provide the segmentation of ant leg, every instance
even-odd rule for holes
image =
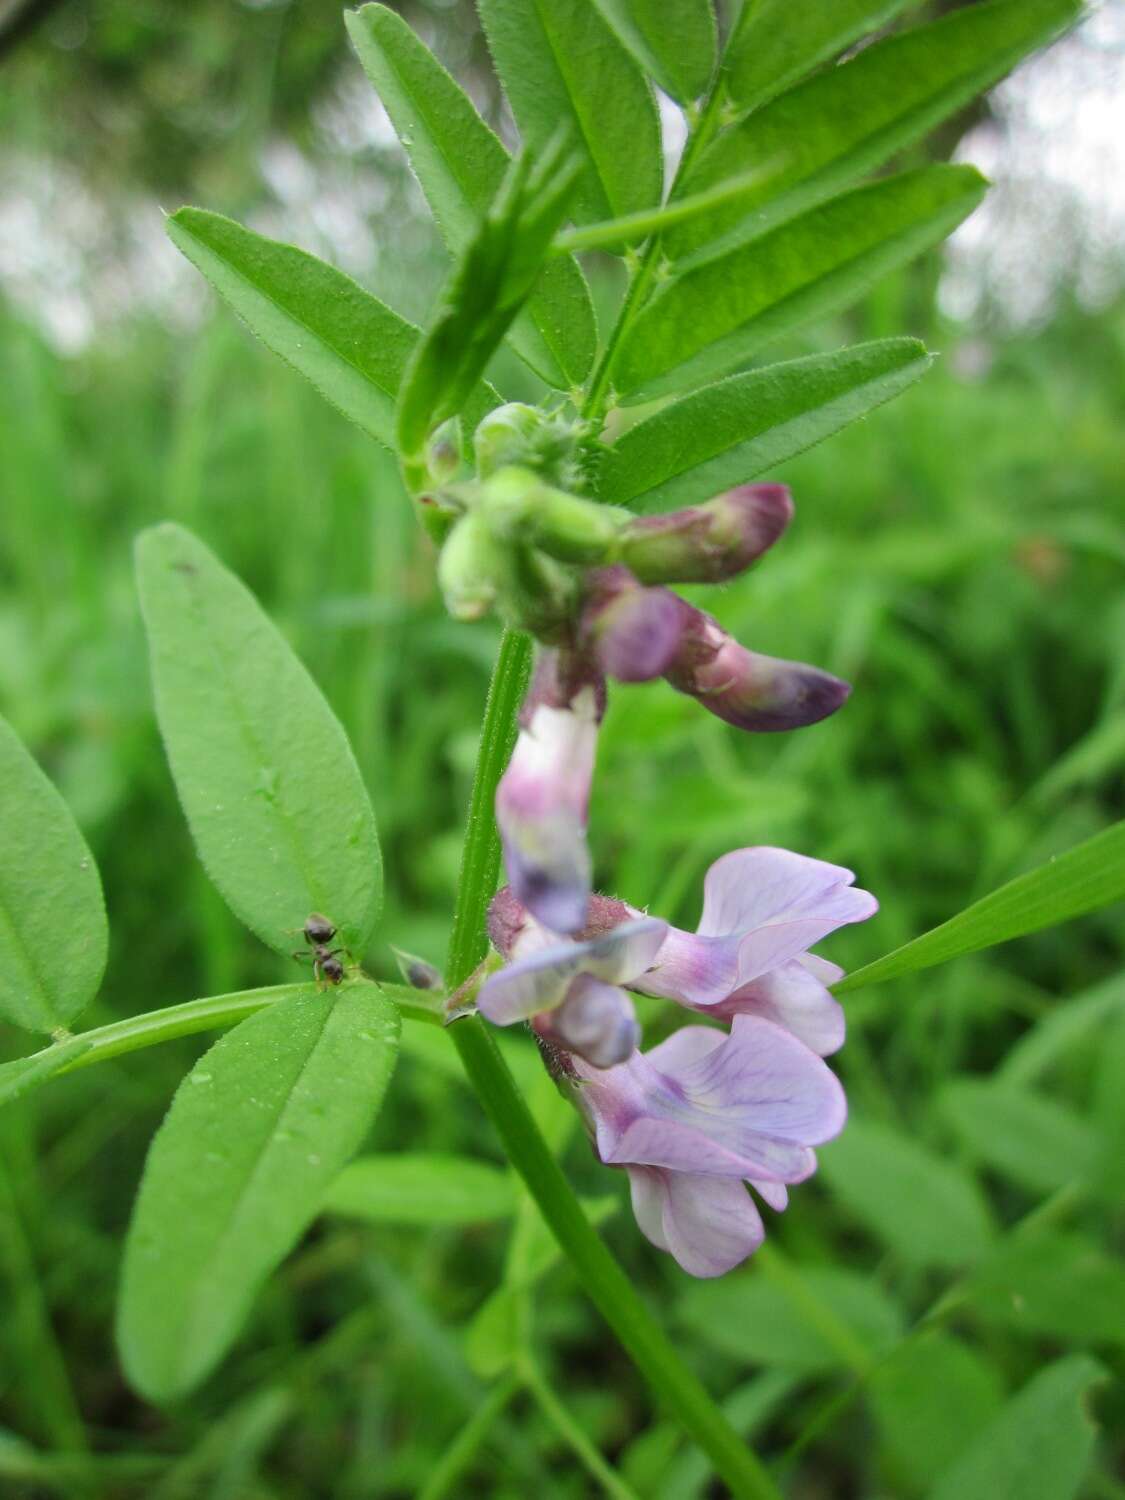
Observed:
[[[308,961],[313,956],[304,950],[296,950],[291,953],[292,958],[300,962]]]

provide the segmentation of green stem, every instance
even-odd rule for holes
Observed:
[[[545,1415],[595,1480],[613,1500],[638,1500],[636,1492],[621,1480],[590,1441],[538,1369],[530,1359],[520,1360],[519,1370],[525,1384]]]
[[[90,1030],[54,1044],[20,1061],[46,1061],[62,1053],[71,1054],[50,1075],[56,1076],[187,1035],[230,1027],[269,1005],[310,991],[314,987],[305,981],[198,999],[131,1017]],[[441,1011],[422,1002],[421,993],[401,984],[380,984],[380,988],[396,1002],[405,1018],[441,1026]]]
[[[631,276],[622,305],[588,389],[582,408],[582,416],[598,423],[604,416],[611,372],[618,347],[642,306],[660,263],[660,235],[658,230],[648,241],[642,255]],[[678,186],[685,180],[703,148],[709,143],[720,121],[723,97],[721,83],[716,83],[687,139],[669,196],[668,204],[672,204]],[[671,213],[670,207],[661,211]]]
[[[589,1221],[538,1128],[487,1027],[476,1015],[455,1022],[449,1029],[468,1076],[517,1171],[588,1294],[643,1376],[704,1450],[736,1500],[779,1500],[779,1494],[764,1466],[739,1437],[708,1393],[679,1355]],[[506,635],[497,662],[485,712],[446,973],[451,992],[470,975],[487,951],[485,923],[499,868],[500,849],[492,812],[495,789],[514,740],[514,718],[523,689],[527,655]]]
[[[452,1489],[486,1437],[492,1426],[512,1397],[520,1389],[520,1380],[515,1374],[511,1374],[497,1382],[432,1470],[424,1487],[418,1494],[417,1500],[442,1500]]]

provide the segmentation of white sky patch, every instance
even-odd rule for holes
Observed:
[[[1011,325],[1028,325],[1048,317],[1060,287],[1070,286],[1085,305],[1096,306],[1112,298],[1125,279],[1125,3],[1110,0],[1073,34],[1015,72],[992,96],[1001,123],[981,125],[962,141],[956,158],[977,165],[994,183],[981,208],[951,237],[939,296],[942,310],[956,319],[971,319],[989,302]]]

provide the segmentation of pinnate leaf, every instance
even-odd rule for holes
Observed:
[[[323,1202],[324,1211],[370,1221],[416,1225],[468,1225],[506,1217],[514,1212],[516,1195],[511,1175],[490,1163],[449,1154],[405,1153],[362,1156],[349,1164],[331,1186]]]
[[[400,452],[410,458],[420,453],[432,429],[459,413],[470,399],[487,364],[532,289],[577,181],[580,160],[568,152],[564,136],[558,136],[533,167],[526,154],[514,160],[494,201],[456,265],[430,328],[414,350],[399,395],[395,424]]]
[[[1076,1493],[1089,1462],[1096,1431],[1084,1404],[1088,1390],[1105,1377],[1102,1368],[1089,1357],[1077,1355],[1058,1360],[1040,1371],[1003,1408],[962,1457],[946,1471],[929,1493],[929,1500],[1070,1500]]]
[[[420,334],[417,329],[342,272],[301,249],[266,238],[221,215],[194,208],[182,208],[167,220],[168,236],[266,345],[307,378],[340,412],[372,436],[393,449],[395,399],[409,356]]]
[[[0,827],[4,831],[0,855],[0,1016],[32,1031],[49,1032],[65,1025],[87,1005],[99,987],[106,963],[108,933],[101,884],[95,861],[66,803],[7,722],[0,717]]]
[[[527,148],[539,153],[566,124],[582,155],[583,167],[573,209],[582,222],[612,219],[657,204],[663,186],[663,154],[658,116],[652,90],[634,62],[599,16],[591,0],[478,0],[478,8],[496,67]]]
[[[157,714],[179,795],[205,868],[236,914],[277,952],[288,953],[300,944],[300,930],[311,911],[325,913],[337,927],[341,946],[358,956],[372,932],[381,896],[381,864],[374,815],[345,734],[304,666],[243,584],[191,533],[167,522],[141,534],[137,544],[138,585],[149,641]]]
[[[845,63],[822,71],[719,135],[680,184],[683,195],[700,193],[719,183],[758,170],[759,179],[740,199],[670,230],[661,246],[674,259],[693,253],[704,259],[757,237],[768,228],[832,194],[916,140],[1007,72],[1023,55],[1047,41],[1078,14],[1080,0],[995,0],[963,8],[929,25],[896,34],[863,49]]]
[[[829,3],[793,6],[790,0],[755,0],[745,5],[725,53],[723,64],[727,92],[732,102],[744,111],[757,107],[848,47],[851,43],[884,25],[913,0],[833,0]]]
[[[1037,869],[1015,878],[946,922],[853,973],[833,987],[837,995],[929,967],[1099,909],[1125,898],[1125,820],[1086,840]]]
[[[954,1269],[976,1259],[992,1240],[993,1226],[986,1202],[976,1182],[964,1171],[903,1134],[874,1123],[852,1119],[842,1136],[819,1152],[822,1176],[842,1203],[909,1266]]]
[[[693,387],[735,369],[778,336],[846,306],[883,275],[940,241],[978,205],[985,182],[973,168],[939,165],[901,174],[854,190],[795,219],[748,245],[671,278],[642,310],[621,343],[612,371],[615,387],[633,402]]]
[[[715,19],[710,0],[678,0],[671,6],[664,0],[594,0],[595,5],[618,39],[643,70],[649,73],[668,95],[685,105],[700,97],[706,89],[715,64],[717,40]]]
[[[397,1056],[398,1012],[373,983],[361,982],[280,1002],[249,1018],[205,1053],[181,1085],[151,1146],[127,1239],[118,1320],[118,1342],[127,1375],[136,1389],[152,1400],[169,1400],[185,1394],[205,1378],[236,1338],[260,1286],[317,1214],[326,1190],[359,1145],[378,1108]]]
[[[644,510],[690,505],[746,481],[810,447],[898,394],[922,375],[932,360],[921,343],[900,337],[779,363],[731,377],[686,396],[631,428],[605,453],[598,490],[605,501]]]
[[[464,250],[500,187],[510,158],[502,143],[481,118],[469,98],[398,14],[381,4],[369,4],[344,15],[352,42],[396,129],[447,246],[455,256]],[[589,290],[577,262],[570,256],[547,262],[523,312],[518,315],[507,337],[518,354],[548,383],[564,389],[581,383],[590,370],[596,348],[596,328]]]

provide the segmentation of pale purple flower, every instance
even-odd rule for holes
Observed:
[[[783,1026],[823,1056],[839,1048],[844,1038],[844,1014],[827,989],[843,973],[836,965],[805,951],[842,925],[868,919],[879,907],[873,895],[855,886],[851,870],[781,849],[762,846],[733,851],[713,863],[705,877],[702,915],[695,935],[671,927],[653,968],[637,980],[634,987],[720,1018],[753,1013]]]
[[[773,1208],[783,1209],[787,1203],[786,1185],[805,1180],[817,1167],[813,1147],[838,1135],[846,1118],[846,1102],[839,1082],[818,1057],[781,1026],[755,1015],[735,1015],[729,1035],[716,1029],[688,1026],[646,1054],[636,1053],[624,1064],[600,1071],[578,1061],[567,1068],[602,1162],[628,1170],[636,1219],[651,1243],[671,1253],[687,1273],[702,1277],[721,1275],[751,1254],[763,1240],[762,1220],[744,1185],[749,1182]]]
[[[547,927],[557,933],[576,933],[585,923],[591,880],[591,863],[586,841],[587,811],[596,750],[597,729],[604,709],[604,681],[577,654],[553,649],[542,651],[521,715],[520,728],[513,755],[497,789],[495,809],[509,881],[522,903]]]
[[[627,1060],[639,1042],[639,1030],[630,998],[620,986],[635,983],[653,961],[668,932],[667,924],[641,915],[581,942],[562,941],[526,914],[519,914],[510,893],[500,892],[490,916],[490,934],[509,960],[504,968],[486,979],[477,996],[478,1009],[488,1019],[501,1027],[528,1020],[541,1038],[585,1059],[596,1068],[607,1068]]]

